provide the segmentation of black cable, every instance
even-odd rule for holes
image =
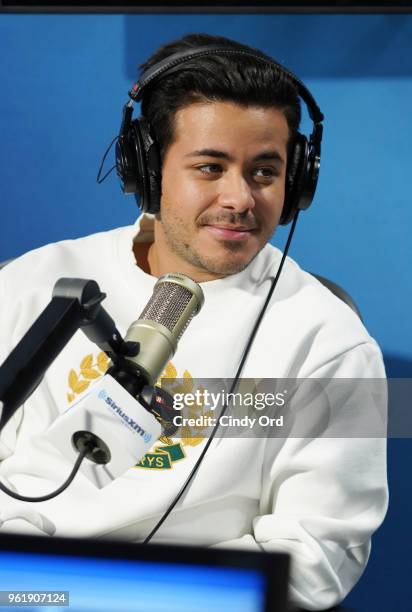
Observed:
[[[98,184],[101,184],[111,173],[116,167],[116,165],[113,165],[106,173],[101,179],[99,178],[101,170],[99,170],[99,174],[97,180]]]
[[[233,393],[239,381],[240,376],[254,340],[257,332],[280,276],[291,242],[295,229],[299,214],[299,210],[294,216],[280,264],[264,304],[258,316],[245,348],[233,382],[230,389],[229,394]],[[228,406],[227,401],[223,406],[222,410],[209,438],[201,454],[192,470],[177,495],[161,518],[143,542],[147,545],[152,538],[170,514],[186,490],[193,479],[220,425],[220,420],[227,410]]]
[[[292,221],[291,227],[279,267],[261,311],[257,319],[244,351],[235,379],[236,385],[248,354],[257,332],[264,314],[272,296],[284,264],[291,242],[293,236],[300,211],[297,211]]]
[[[116,140],[120,137],[117,135],[111,142],[103,156],[98,172],[96,180],[98,184],[101,184],[107,177],[116,167],[116,164],[109,169],[103,177],[101,179],[101,175],[104,163],[108,154]]]
[[[49,494],[39,497],[30,497],[18,494],[13,491],[9,490],[0,480],[0,489],[8,495],[20,501],[31,502],[39,502],[46,501],[58,495],[66,489],[71,483],[76,475],[85,456],[90,450],[87,446],[80,453],[72,470],[69,476],[62,486],[55,491]]]

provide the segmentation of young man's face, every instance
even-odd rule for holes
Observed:
[[[282,112],[274,108],[244,107],[228,102],[215,102],[191,105],[178,111],[175,117],[175,138],[166,153],[162,169],[162,191],[160,216],[155,222],[155,240],[150,257],[159,274],[172,270],[184,273],[199,281],[211,280],[236,273],[245,268],[269,240],[279,222],[284,200],[287,147],[289,133],[286,119]]]

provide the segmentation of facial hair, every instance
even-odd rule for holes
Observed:
[[[211,254],[200,253],[190,239],[190,229],[185,221],[175,215],[171,218],[165,212],[159,215],[165,239],[169,248],[181,258],[195,267],[213,274],[224,276],[232,275],[240,272],[248,266],[263,248],[270,237],[269,232],[261,245],[249,260],[243,259],[235,256],[245,248],[242,241],[223,240],[219,242],[226,252],[225,258]],[[255,229],[261,232],[261,227],[250,211],[243,214],[228,212],[222,212],[213,216],[209,212],[196,219],[195,228],[215,224],[241,225],[246,228]],[[163,210],[167,210],[167,206],[163,206]]]

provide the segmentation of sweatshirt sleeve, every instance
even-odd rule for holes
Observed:
[[[30,508],[26,503],[19,502],[7,496],[4,492],[0,491],[0,531],[23,534],[36,535],[53,535],[55,528],[52,522],[34,508]],[[14,347],[12,317],[9,316],[13,311],[13,304],[10,304],[10,292],[5,290],[5,283],[7,278],[12,272],[7,268],[0,271],[0,367]],[[0,477],[5,486],[13,490],[13,486],[2,474],[2,461],[12,455],[16,446],[19,431],[23,418],[24,404],[14,414],[0,432]],[[1,404],[0,406],[0,417],[1,415]]]
[[[371,546],[371,535],[379,527],[386,513],[388,497],[386,474],[386,384],[383,364],[378,346],[371,340],[352,349],[332,360],[312,374],[313,378],[332,382],[332,393],[306,393],[306,402],[298,401],[299,416],[304,418],[304,428],[299,418],[294,422],[280,452],[274,450],[273,440],[267,440],[259,515],[253,520],[253,533],[218,545],[223,546],[286,552],[291,555],[290,599],[299,606],[311,610],[323,610],[339,603],[359,579],[367,563]],[[302,437],[306,426],[309,435]]]

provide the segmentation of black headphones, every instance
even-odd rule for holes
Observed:
[[[248,49],[225,47],[213,45],[207,45],[173,54],[157,63],[143,73],[138,81],[129,92],[130,101],[124,106],[122,122],[116,145],[116,170],[121,182],[122,190],[126,193],[133,193],[142,211],[154,214],[160,211],[161,185],[161,168],[159,148],[152,134],[151,126],[144,115],[132,121],[133,103],[141,100],[146,86],[151,85],[164,75],[179,70],[180,64],[198,57],[210,55],[232,55],[252,57],[282,72],[296,88],[299,95],[306,105],[313,124],[313,131],[308,139],[298,131],[287,166],[285,200],[280,223],[286,225],[294,218],[297,212],[308,208],[313,200],[319,175],[323,121],[324,117],[312,95],[302,82],[291,72],[273,60]]]

